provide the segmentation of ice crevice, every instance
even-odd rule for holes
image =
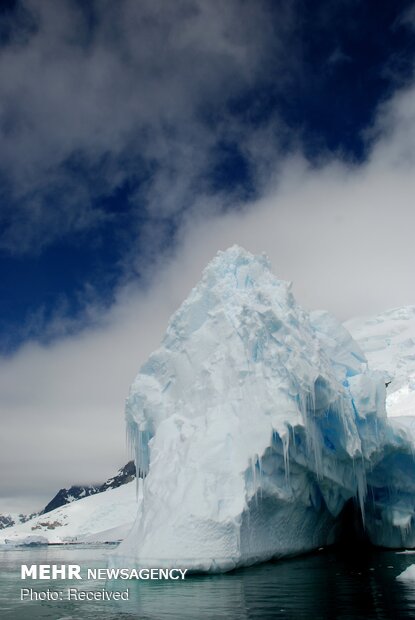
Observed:
[[[276,279],[265,256],[254,256],[236,245],[217,256],[203,272],[203,277],[171,319],[160,348],[151,355],[133,382],[126,406],[127,433],[141,481],[139,509],[135,526],[111,559],[114,564],[152,567],[175,566],[196,571],[226,571],[274,558],[296,554],[334,543],[341,534],[342,512],[351,500],[356,505],[371,543],[388,547],[415,547],[415,467],[412,441],[404,430],[390,426],[385,411],[385,379],[382,373],[370,370],[358,345],[334,317],[323,311],[307,313],[296,303],[289,283]]]

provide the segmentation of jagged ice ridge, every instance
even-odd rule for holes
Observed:
[[[392,547],[414,547],[415,469],[412,445],[403,429],[394,429],[386,419],[384,375],[369,370],[363,353],[345,328],[326,312],[306,313],[295,301],[289,283],[276,279],[265,256],[254,256],[236,245],[221,253],[205,268],[202,279],[171,319],[160,348],[150,356],[133,383],[126,407],[127,428],[141,477],[137,520],[111,562],[117,565],[185,567],[197,571],[225,571],[266,560],[308,551],[334,542],[339,533],[340,516],[347,503],[355,500],[372,543]]]

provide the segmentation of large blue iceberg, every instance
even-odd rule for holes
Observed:
[[[344,508],[352,503],[363,527],[372,544],[390,547],[415,547],[415,464],[412,443],[404,431],[391,427],[385,413],[385,376],[369,370],[364,355],[345,328],[326,312],[306,313],[295,301],[289,283],[276,279],[265,256],[254,256],[236,245],[221,253],[206,267],[202,279],[171,319],[160,348],[150,356],[133,383],[126,407],[128,434],[135,451],[137,469],[140,473],[138,515],[133,529],[117,550],[114,563],[151,567],[175,566],[198,571],[227,571],[237,567],[304,552],[333,543],[341,534]]]

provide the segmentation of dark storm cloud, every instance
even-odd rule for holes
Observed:
[[[23,0],[4,24],[4,42],[0,50],[0,167],[4,197],[2,212],[5,228],[0,241],[0,247],[16,253],[33,251],[64,235],[97,226],[111,216],[96,203],[97,196],[108,195],[129,178],[136,187],[130,201],[151,214],[161,216],[180,210],[189,203],[192,185],[208,165],[211,150],[220,137],[232,131],[241,135],[241,128],[226,122],[226,103],[258,80],[281,45],[290,20],[289,10],[281,11],[279,32],[269,19],[266,2],[180,0],[176,2],[123,0],[84,3],[71,1]],[[283,75],[282,65],[272,67]]]

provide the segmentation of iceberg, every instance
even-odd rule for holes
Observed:
[[[344,324],[365,353],[371,368],[381,370],[384,374],[388,385],[386,402],[388,417],[415,416],[415,306],[403,306],[386,311],[371,317],[358,317],[348,321]]]
[[[266,256],[254,256],[236,245],[216,256],[203,272],[203,277],[171,319],[160,348],[151,355],[132,384],[126,407],[127,433],[135,454],[139,491],[138,513],[134,526],[111,560],[112,565],[142,567],[178,567],[196,571],[219,572],[308,551],[334,543],[341,534],[346,508],[352,506],[372,544],[394,547],[415,547],[415,466],[412,443],[405,430],[391,426],[385,412],[385,378],[381,372],[369,370],[364,354],[346,329],[326,311],[308,313],[295,302],[290,283],[276,279]]]
[[[397,576],[398,581],[399,580],[406,581],[412,583],[415,581],[415,564],[412,564],[407,567],[404,571]]]

